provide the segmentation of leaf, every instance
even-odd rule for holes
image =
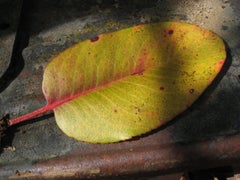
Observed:
[[[53,109],[56,121],[61,130],[69,136],[81,141],[97,143],[105,143],[121,141],[146,133],[166,123],[188,108],[201,94],[212,81],[221,69],[225,61],[226,57],[225,47],[223,41],[214,33],[191,24],[176,22],[165,22],[159,23],[140,25],[114,32],[99,35],[96,37],[77,44],[67,49],[52,59],[45,70],[43,78],[43,91],[47,101],[47,104],[40,113],[44,111]]]

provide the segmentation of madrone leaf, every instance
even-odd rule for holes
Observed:
[[[176,22],[163,22],[136,26],[114,32],[99,35],[94,38],[83,41],[67,49],[52,59],[45,69],[42,88],[47,101],[47,105],[40,112],[46,111],[46,109],[54,111],[56,121],[61,130],[69,136],[81,141],[85,141],[95,143],[107,143],[125,140],[148,132],[166,123],[188,108],[197,99],[213,80],[221,69],[225,61],[226,57],[225,47],[221,38],[212,32],[191,24]]]

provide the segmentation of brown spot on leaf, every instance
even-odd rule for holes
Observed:
[[[193,88],[189,90],[189,93],[192,94],[194,93],[194,89]]]
[[[90,38],[90,42],[95,42],[99,40],[99,37],[97,35],[96,37]]]
[[[136,106],[134,107],[136,111],[135,114],[137,114],[141,112],[141,109],[138,107]]]
[[[169,29],[167,33],[169,34],[167,35],[171,35],[175,32],[171,29],[170,30]]]
[[[116,109],[114,109],[114,112],[117,113],[119,111]]]
[[[160,90],[164,90],[165,89],[162,85],[160,88]]]
[[[138,117],[138,121],[141,122],[142,121],[141,117]]]

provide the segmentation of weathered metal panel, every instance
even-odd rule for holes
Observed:
[[[190,0],[172,1],[90,1],[85,0],[79,1],[74,0],[66,1],[42,0],[30,4],[28,23],[24,25],[29,27],[30,38],[28,47],[22,52],[24,59],[24,67],[18,75],[0,94],[0,113],[1,117],[9,114],[12,118],[34,110],[46,104],[41,89],[42,76],[44,69],[50,58],[69,46],[84,39],[93,37],[97,34],[143,23],[169,20],[190,22],[212,30],[222,36],[228,47],[228,58],[227,63],[215,82],[193,106],[165,126],[145,135],[132,140],[118,143],[102,145],[96,145],[78,142],[64,135],[57,127],[52,114],[37,118],[31,123],[25,123],[12,128],[8,132],[8,136],[1,142],[4,147],[0,155],[0,176],[5,177],[19,178],[24,177],[33,178],[64,177],[68,178],[72,177],[85,178],[104,176],[130,174],[142,172],[158,171],[163,173],[218,166],[231,164],[239,161],[240,145],[238,141],[240,130],[240,67],[239,52],[240,43],[239,39],[240,35],[239,27],[240,23],[238,0],[223,1],[219,0],[210,0],[194,1]],[[7,38],[9,33],[15,30],[6,29],[0,37]],[[0,60],[3,65],[8,61],[2,61],[6,54],[0,54]],[[10,27],[16,24],[16,14],[11,22]],[[9,12],[13,6],[4,6]],[[0,66],[2,73],[7,66]],[[8,1],[1,1],[0,8],[3,4]],[[11,45],[4,49],[9,51]]]

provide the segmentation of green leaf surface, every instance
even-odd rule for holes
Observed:
[[[225,47],[223,41],[214,33],[191,24],[176,22],[163,22],[159,23],[141,25],[109,33],[99,35],[94,38],[81,42],[67,49],[52,59],[45,71],[43,81],[43,91],[47,101],[47,107],[54,110],[56,121],[61,130],[69,136],[81,141],[97,143],[104,143],[115,142],[128,139],[148,132],[166,123],[188,108],[201,94],[212,81],[221,69],[225,61],[226,57]]]

